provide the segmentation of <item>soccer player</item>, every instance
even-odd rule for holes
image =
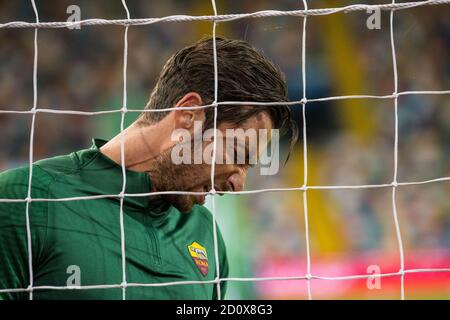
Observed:
[[[250,162],[215,164],[214,186],[211,186],[211,163],[174,163],[173,150],[183,142],[173,140],[172,132],[181,129],[193,134],[196,122],[202,124],[202,131],[214,127],[214,108],[186,108],[211,104],[214,100],[214,71],[212,38],[207,38],[177,52],[165,63],[145,109],[156,112],[143,112],[136,122],[110,141],[95,139],[91,148],[33,163],[31,199],[36,199],[28,203],[31,230],[33,287],[52,286],[82,286],[79,290],[42,288],[33,289],[33,299],[122,299],[122,262],[120,222],[121,192],[123,186],[121,144],[123,138],[126,185],[125,194],[148,194],[123,197],[123,215],[126,257],[125,266],[127,284],[190,281],[210,281],[228,276],[228,266],[224,242],[218,229],[218,247],[220,275],[216,274],[212,220],[210,212],[203,206],[205,196],[197,194],[182,195],[164,192],[169,191],[207,192],[214,189],[218,192],[243,190]],[[216,38],[218,73],[218,101],[251,101],[268,102],[287,101],[287,89],[283,75],[269,60],[244,41]],[[5,299],[28,299],[29,291],[5,292],[1,289],[29,288],[30,282],[26,220],[26,201],[18,202],[0,202],[0,298]],[[222,105],[217,108],[217,127],[222,133],[231,128],[279,130],[292,133],[291,146],[295,142],[297,129],[288,106],[249,105]],[[166,286],[127,286],[125,299],[217,299],[215,283],[181,284]],[[26,199],[28,190],[29,167],[25,166],[0,173],[0,199]],[[117,195],[92,199],[71,199],[67,201],[39,201],[39,199],[56,199],[92,196],[97,195]],[[210,140],[201,142],[200,149],[205,150],[214,142]],[[113,288],[83,288],[83,286],[113,285]],[[226,280],[220,283],[222,298],[226,291]],[[156,111],[167,107],[179,107],[175,110]],[[161,193],[149,196],[150,191]]]

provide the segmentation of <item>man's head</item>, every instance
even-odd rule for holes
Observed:
[[[185,129],[195,137],[195,123],[201,122],[203,132],[214,127],[215,111],[212,107],[192,109],[185,108],[212,104],[214,100],[214,77],[213,38],[207,38],[180,50],[169,59],[164,66],[144,112],[137,121],[140,127],[157,123],[171,130]],[[286,83],[280,70],[264,56],[244,41],[216,38],[218,81],[218,92],[217,101],[252,102],[281,102],[288,101]],[[216,128],[225,135],[226,129],[267,130],[278,129],[282,133],[291,132],[291,149],[297,139],[297,127],[291,116],[290,108],[285,105],[254,105],[250,103],[242,105],[221,105],[217,107],[217,115]],[[202,192],[211,190],[211,165],[202,161],[201,164],[189,163],[175,164],[172,157],[174,149],[180,145],[188,143],[193,145],[192,154],[195,150],[194,139],[187,141],[174,141],[167,143],[156,160],[156,164],[149,173],[158,191],[189,191]],[[215,164],[215,191],[239,191],[243,189],[249,163],[234,163],[232,164]],[[165,198],[183,212],[189,211],[195,203],[202,203],[205,197],[186,195],[169,195]],[[210,141],[202,141],[199,148],[203,151],[214,142]],[[177,106],[181,109],[168,111],[156,111]],[[264,143],[257,141],[258,145]]]

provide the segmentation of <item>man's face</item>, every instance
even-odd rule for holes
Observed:
[[[271,135],[267,133],[268,139],[260,139],[259,132],[269,133],[272,128],[272,124],[269,116],[266,112],[262,112],[248,119],[237,127],[228,123],[222,123],[218,125],[218,130],[222,133],[218,136],[216,154],[216,162],[214,176],[214,188],[218,194],[224,191],[243,191],[248,170],[250,166],[249,156],[252,157],[252,153],[257,152],[256,159],[260,152],[266,148]],[[195,165],[194,161],[187,163],[175,164],[172,157],[174,151],[172,147],[164,152],[158,159],[158,181],[155,181],[155,188],[159,191],[178,191],[201,192],[208,192],[212,189],[211,182],[211,161],[206,161],[202,159],[201,163]],[[195,204],[204,204],[205,200],[205,195],[182,195],[164,194],[163,198],[181,211],[184,212],[189,212]],[[255,131],[257,135],[252,137],[258,141],[253,141],[253,146],[257,146],[256,150],[250,147],[252,144],[251,138],[243,139],[231,139],[229,134],[234,129],[242,129],[244,132]],[[212,150],[213,139],[206,141],[201,141],[198,145],[202,155],[208,150]],[[238,151],[243,151],[245,147],[245,158],[238,161],[237,157]],[[194,145],[193,140],[188,143]],[[191,153],[195,153],[194,146]],[[219,159],[224,159],[221,164]],[[228,157],[228,161],[224,160]]]

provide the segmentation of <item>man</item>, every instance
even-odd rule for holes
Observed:
[[[31,228],[33,287],[52,286],[81,286],[81,289],[61,290],[38,288],[33,291],[33,299],[122,299],[123,286],[120,216],[123,180],[121,146],[123,140],[126,187],[122,205],[125,246],[126,299],[217,299],[217,291],[214,283],[161,286],[136,286],[132,284],[145,284],[188,281],[209,281],[229,276],[224,242],[218,229],[217,234],[220,276],[216,274],[212,217],[208,210],[203,206],[205,194],[213,189],[218,193],[243,190],[250,163],[215,164],[213,187],[211,183],[211,163],[190,164],[186,163],[174,164],[172,151],[182,143],[193,143],[195,139],[186,142],[174,141],[172,132],[184,130],[194,135],[195,123],[200,123],[203,131],[214,127],[214,108],[191,108],[211,104],[214,98],[214,73],[212,39],[208,38],[176,52],[165,64],[145,110],[136,122],[110,141],[95,139],[92,148],[36,162],[33,166],[31,199],[38,199],[28,203]],[[216,38],[217,50],[219,101],[255,101],[266,102],[287,101],[286,84],[280,71],[268,60],[245,42]],[[0,298],[6,299],[27,299],[30,293],[26,291],[2,292],[1,290],[30,287],[28,259],[26,219],[26,201],[20,202],[0,202]],[[291,142],[295,142],[296,128],[288,106],[271,106],[232,105],[217,107],[217,127],[222,133],[231,128],[266,130],[280,129],[292,131]],[[0,176],[0,199],[23,199],[27,198],[29,167],[24,167],[4,172]],[[71,199],[67,201],[39,201],[39,199],[56,199],[105,195],[92,199]],[[214,141],[202,141],[200,148],[205,151]],[[226,291],[226,281],[220,283],[222,299]],[[166,191],[187,191],[191,194],[178,195]],[[103,285],[113,288],[85,288]],[[174,110],[157,111],[169,107],[178,107]]]

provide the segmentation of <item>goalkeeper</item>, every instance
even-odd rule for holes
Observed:
[[[151,94],[146,109],[153,110],[177,106],[177,110],[145,112],[129,127],[110,141],[95,139],[91,148],[33,163],[31,199],[55,199],[104,195],[118,196],[64,201],[30,201],[29,208],[31,235],[33,282],[32,287],[53,286],[81,286],[80,290],[41,288],[33,290],[33,299],[122,299],[122,262],[120,222],[120,195],[123,183],[121,160],[121,141],[123,137],[126,183],[125,194],[143,194],[151,192],[178,191],[206,192],[211,189],[211,164],[203,161],[199,164],[175,164],[171,157],[173,149],[182,142],[172,140],[172,132],[180,128],[194,134],[194,122],[201,122],[203,131],[214,126],[214,108],[184,108],[212,104],[214,97],[213,39],[207,38],[177,52],[167,61]],[[163,193],[158,196],[126,196],[123,200],[123,213],[126,257],[125,266],[127,283],[158,283],[188,281],[210,281],[228,276],[228,266],[224,242],[218,229],[219,275],[217,274],[211,213],[203,206],[204,196]],[[218,71],[218,101],[255,101],[266,102],[287,101],[287,90],[283,75],[267,58],[243,41],[216,38]],[[16,202],[0,202],[0,299],[27,299],[30,293],[25,290],[6,292],[1,289],[25,289],[30,287],[29,260],[26,220],[26,201]],[[292,132],[291,147],[295,141],[297,129],[288,106],[250,106],[220,106],[217,110],[217,128],[223,133],[227,128],[280,130]],[[201,284],[181,284],[166,286],[127,286],[125,299],[217,299],[215,283]],[[248,158],[244,164],[215,164],[215,188],[217,192],[243,190],[249,164]],[[26,199],[28,190],[29,166],[0,173],[0,199]],[[84,288],[84,286],[116,285],[112,288]],[[226,291],[226,281],[220,283],[222,297]],[[212,142],[202,142],[201,149],[209,148]]]

